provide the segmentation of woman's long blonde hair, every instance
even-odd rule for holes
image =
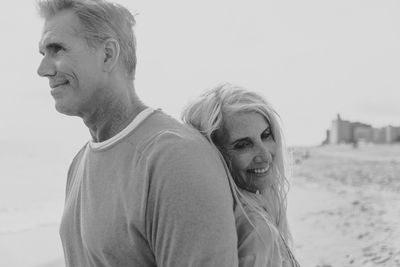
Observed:
[[[235,114],[255,112],[260,114],[266,118],[270,125],[277,148],[273,163],[273,178],[270,186],[260,193],[264,203],[260,206],[245,194],[241,192],[234,182],[232,188],[235,198],[244,212],[242,204],[245,204],[259,213],[263,213],[260,208],[265,208],[270,216],[272,217],[272,221],[286,240],[291,243],[292,238],[289,230],[286,213],[287,206],[287,202],[286,198],[289,186],[288,181],[288,169],[286,159],[286,150],[282,131],[278,114],[266,100],[261,96],[244,88],[227,83],[225,83],[205,92],[194,101],[187,105],[182,113],[182,120],[202,133],[220,152],[224,158],[230,171],[231,171],[229,159],[226,158],[218,142],[218,135],[223,134],[224,118]],[[229,177],[235,179],[235,175],[231,172]],[[249,219],[250,224],[254,226],[252,222]],[[249,218],[244,211],[247,218]]]

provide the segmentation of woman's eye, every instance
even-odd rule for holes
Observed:
[[[263,132],[261,136],[262,139],[269,139],[267,138],[272,137],[272,134],[270,129],[269,128]]]
[[[250,146],[250,143],[246,141],[243,141],[239,142],[234,145],[234,149],[239,150],[245,149],[246,148]]]

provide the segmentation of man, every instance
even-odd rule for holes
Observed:
[[[146,107],[136,95],[133,83],[136,63],[134,34],[132,28],[135,22],[131,13],[122,6],[99,0],[48,0],[38,2],[39,11],[45,22],[39,46],[43,58],[38,69],[38,75],[48,78],[57,111],[68,115],[81,117],[88,128],[92,138],[78,153],[71,164],[68,174],[65,205],[60,231],[67,266],[219,266],[237,266],[237,239],[233,211],[233,202],[226,174],[218,156],[201,136],[160,111]]]

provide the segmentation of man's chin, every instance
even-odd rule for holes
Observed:
[[[76,111],[70,107],[64,104],[59,101],[56,100],[55,104],[55,108],[59,113],[70,116],[77,116]]]

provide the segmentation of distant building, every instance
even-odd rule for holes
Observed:
[[[337,119],[332,121],[332,124],[330,134],[330,143],[336,144],[343,143],[347,143],[352,142],[353,137],[352,130],[352,126],[350,121],[343,120],[341,119],[339,114],[338,113],[337,118]]]
[[[385,126],[386,134],[386,142],[391,143],[400,141],[400,127],[387,126],[386,128]]]
[[[345,120],[342,120],[339,114],[337,114],[337,118],[332,121],[331,128],[332,129],[328,130],[327,129],[326,138],[323,143],[324,144],[359,143],[359,142],[372,143],[389,143],[400,142],[400,126],[396,127],[392,126],[388,126],[381,128],[375,128],[368,124],[363,123],[359,122],[353,122]]]
[[[357,126],[353,127],[353,132],[354,142],[372,142],[373,130],[374,129],[370,126]]]
[[[386,132],[384,127],[382,128],[372,128],[372,142],[375,143],[381,144],[386,142]]]
[[[329,144],[330,140],[330,130],[328,130],[330,129],[326,130],[326,135],[325,139],[322,143],[322,145],[326,145]]]

